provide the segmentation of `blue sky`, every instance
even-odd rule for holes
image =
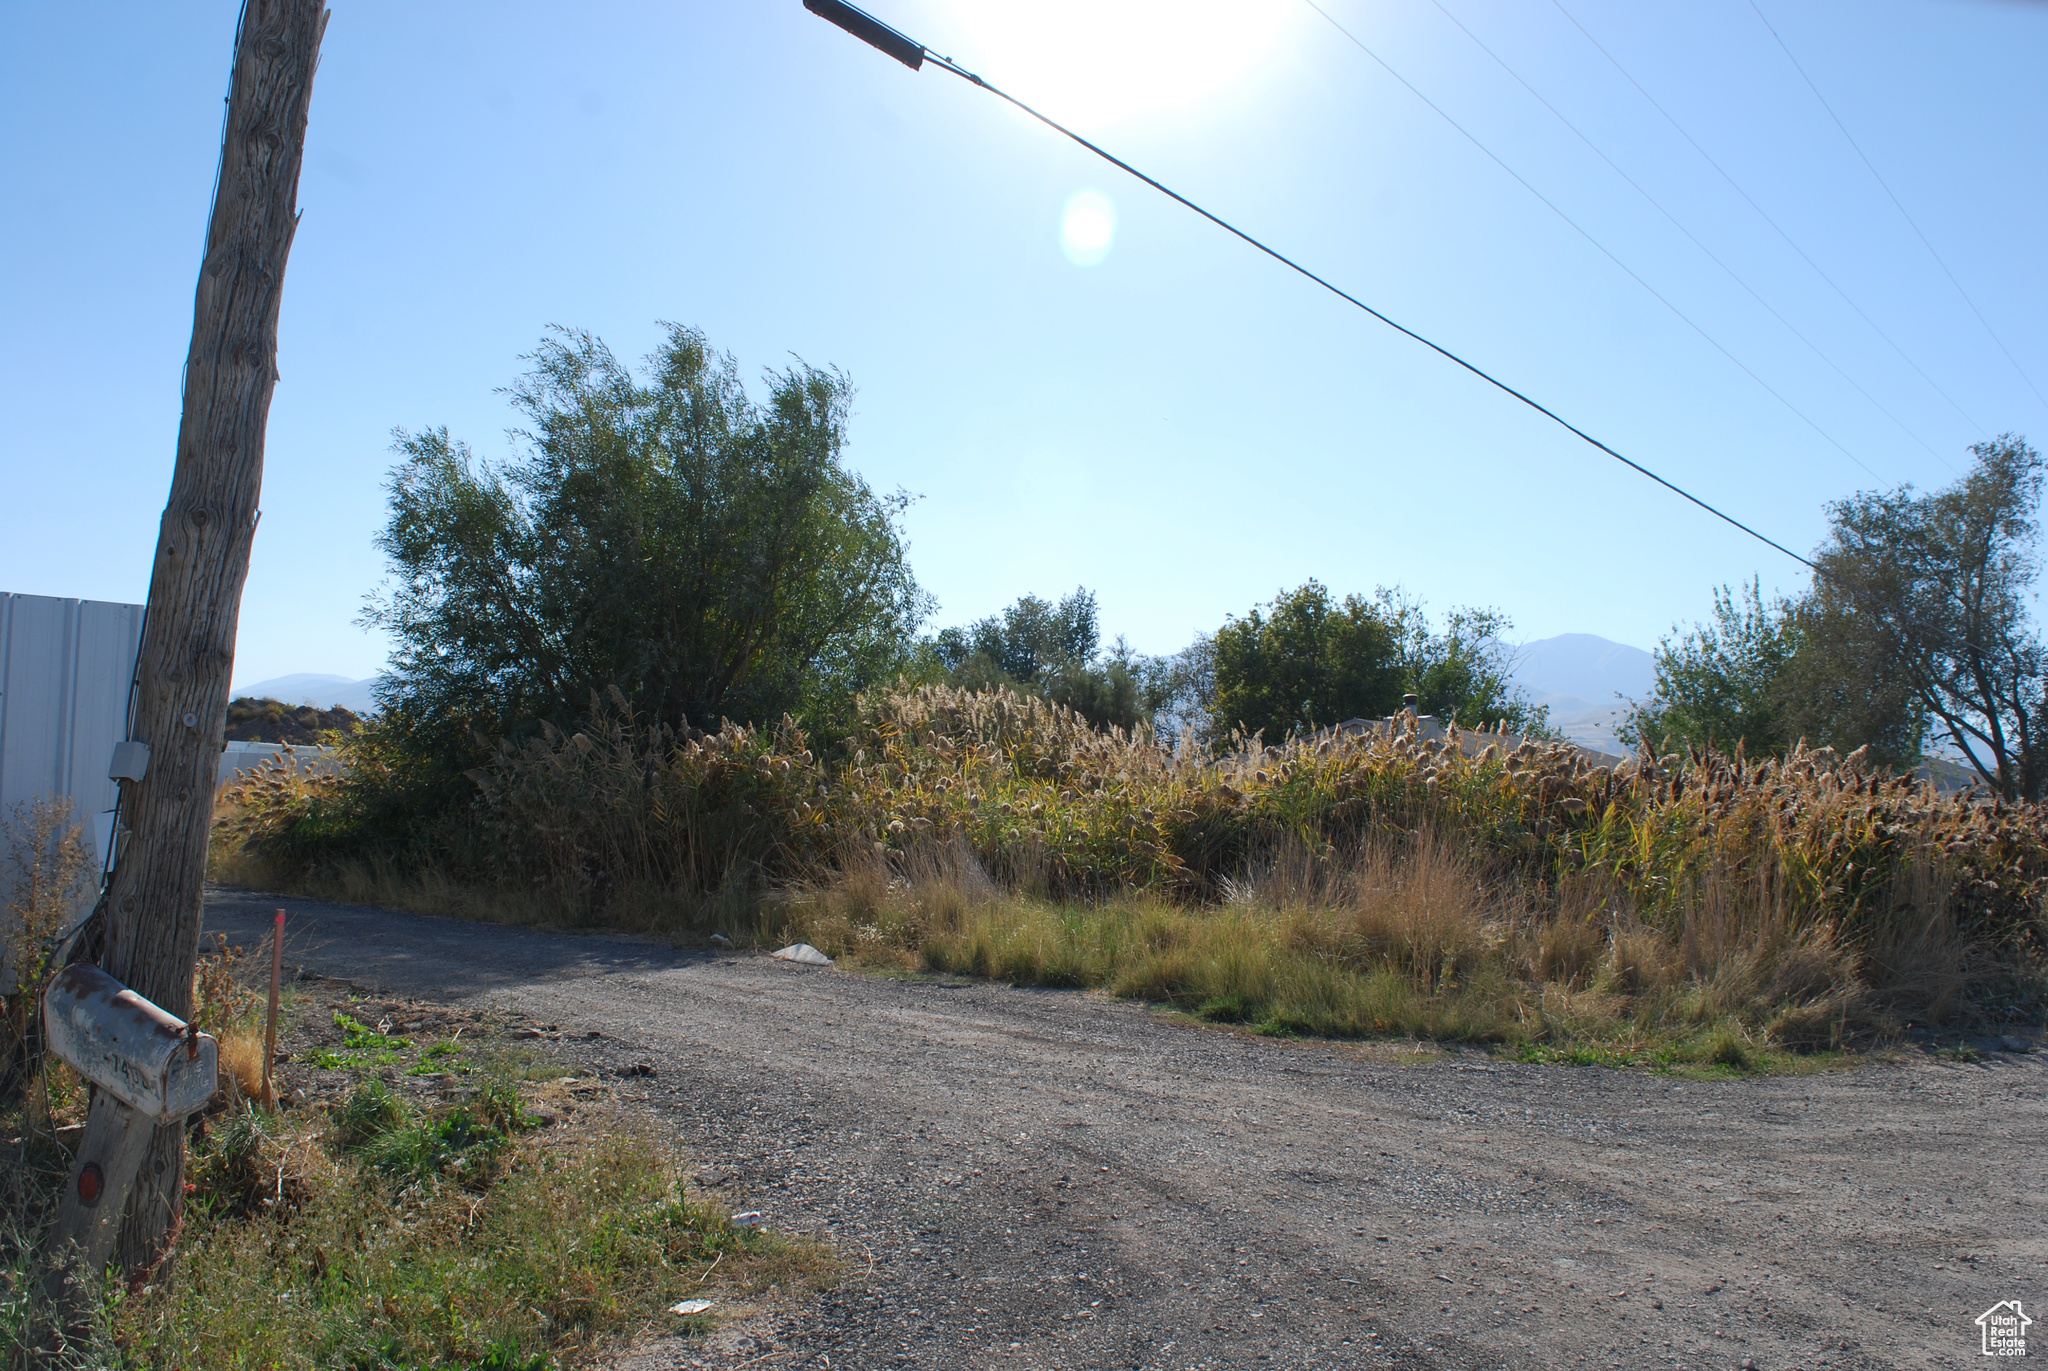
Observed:
[[[487,456],[511,452],[504,387],[548,324],[591,328],[627,357],[647,352],[663,319],[697,324],[753,374],[795,355],[844,368],[859,386],[850,459],[874,485],[919,493],[908,522],[914,565],[950,623],[1083,583],[1099,593],[1105,629],[1162,652],[1312,575],[1341,591],[1398,583],[1437,606],[1496,605],[1530,638],[1581,630],[1644,646],[1707,611],[1711,586],[1752,577],[1790,591],[1800,568],[1691,509],[1529,412],[948,74],[908,71],[784,0],[739,4],[403,5],[336,2],[317,86],[286,298],[260,530],[242,618],[237,681],[303,670],[369,675],[385,649],[352,622],[384,571],[374,548],[393,429],[445,424]],[[1070,0],[873,0],[874,11],[1555,408],[1628,454],[1803,551],[1822,535],[1825,503],[1863,487],[1952,480],[1970,442],[2007,429],[2048,437],[2048,411],[1990,334],[2047,390],[2048,6],[1985,0],[1759,4],[1984,315],[1988,331],[1816,101],[1747,0],[1625,5],[1603,0],[1317,0],[1328,12],[1715,341],[1711,343],[1304,2],[1119,6]],[[236,6],[192,1],[173,6],[6,6],[0,66],[4,358],[0,358],[0,589],[139,601],[169,476],[195,276],[215,161]],[[1572,25],[1576,18],[1874,323],[1866,323]],[[1108,203],[1115,236],[1091,266],[1062,248],[1062,216],[1085,191]],[[1476,35],[1581,131],[1597,154],[1474,42]],[[1611,159],[1708,250],[1694,244],[1598,155]]]

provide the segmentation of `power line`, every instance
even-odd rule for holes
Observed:
[[[803,0],[805,8],[842,28],[917,71],[926,59],[997,97],[1316,284],[1555,422],[1588,444],[1724,522],[1814,571],[1815,563],[1605,444],[1547,407],[1455,353],[1393,319],[1105,149],[945,57],[926,48],[842,0]]]
[[[1608,259],[1797,418],[1874,479],[1881,479],[1876,472],[1730,351],[1548,197],[1506,163],[1481,140],[1411,82],[1321,6],[1316,0],[1303,2],[1398,81]]]
[[[1990,431],[1976,419],[1877,323],[1733,177],[1632,75],[1564,6],[1561,0],[1552,0],[1553,5],[1617,71],[1786,243],[1896,354],[1983,437]]]
[[[1439,0],[1431,0],[1435,7],[1573,134],[1745,292],[1874,407],[1937,460],[1946,460],[1924,439],[1847,372],[1701,240],[1505,60]]]
[[[2025,371],[1924,232],[1826,99],[1754,0],[1750,0],[1751,7],[1855,152],[1950,281],[1971,311],[2020,377],[2044,407],[2048,407],[2048,400]]]

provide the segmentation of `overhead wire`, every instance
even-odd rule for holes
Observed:
[[[925,47],[843,0],[802,0],[806,7],[917,71],[926,59],[1002,100],[1283,265],[1539,413],[1594,448],[1725,523],[1809,569],[1817,583],[1825,579],[1854,598],[1857,586],[1602,442],[1530,396],[1418,332],[1399,322],[1080,134],[944,56]],[[1951,647],[1959,645],[1951,636],[1937,632],[1931,636]]]
[[[1551,0],[1556,8],[1616,70],[1779,236],[1907,365],[1982,436],[1988,436],[1989,429],[1972,415],[1851,297],[1845,289],[1810,255],[1688,131],[1559,0]]]
[[[1420,333],[1400,323],[1291,258],[1092,141],[950,59],[927,48],[843,0],[804,0],[804,6],[915,70],[927,60],[1000,99],[1324,289],[1541,414],[1596,449],[1723,522],[1812,570],[1813,561],[1623,454],[1523,392]]]
[[[1872,478],[1882,480],[1872,468],[1720,342],[1653,285],[1610,250],[1600,240],[1493,151],[1486,144],[1404,76],[1320,4],[1317,0],[1302,1],[1426,105],[1655,299],[1781,405]]]
[[[1936,449],[1879,400],[1785,316],[1649,192],[1498,53],[1439,0],[1431,0],[1435,7],[1629,186],[1766,311],[1876,409],[1936,459],[1946,461]]]
[[[2048,401],[1993,327],[1938,251],[1854,137],[1755,1],[1750,0],[1750,6],[1816,99],[1938,265],[1980,324],[2039,402],[2048,408]]]

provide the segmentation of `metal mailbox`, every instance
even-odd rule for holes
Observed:
[[[51,981],[44,998],[44,1020],[49,1050],[118,1100],[159,1123],[174,1123],[206,1106],[218,1087],[218,1043],[125,986],[96,966],[80,963],[66,968]]]

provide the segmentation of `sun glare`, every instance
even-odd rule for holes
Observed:
[[[1068,199],[1062,216],[1060,234],[1061,246],[1068,259],[1077,266],[1095,266],[1109,255],[1114,242],[1116,219],[1114,205],[1104,194],[1091,190],[1082,190]]]
[[[1055,117],[1097,129],[1132,117],[1184,111],[1246,80],[1274,47],[1286,13],[1276,0],[1032,0],[956,0],[944,7],[972,46],[971,55],[985,77]]]

